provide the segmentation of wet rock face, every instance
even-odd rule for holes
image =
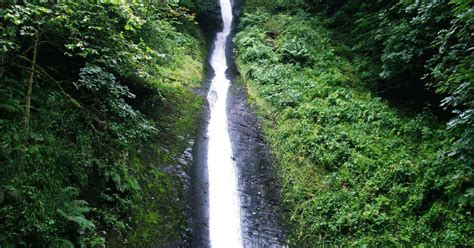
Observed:
[[[233,31],[227,41],[226,48],[227,63],[229,67],[226,73],[228,78],[232,81],[228,94],[227,104],[229,132],[233,151],[233,159],[237,165],[241,210],[242,232],[244,247],[284,247],[286,241],[284,230],[280,205],[280,197],[279,186],[267,145],[263,137],[258,120],[247,102],[247,93],[245,88],[235,83],[235,79],[238,72],[235,65],[233,50],[234,46],[232,42],[238,22],[238,17],[242,11],[242,0],[233,0],[234,13],[235,17],[233,25]],[[206,136],[209,117],[209,106],[205,105],[203,118],[193,151],[194,161],[191,171],[190,208],[190,228],[187,243],[192,247],[209,247],[209,213],[207,165],[207,145],[208,141]],[[209,85],[214,73],[208,62],[206,66],[206,76],[203,86],[195,91],[198,95],[205,97],[209,89]],[[209,52],[213,49],[211,38],[215,38],[216,27],[209,22],[215,21],[215,16],[207,16],[207,22],[200,25],[204,29],[209,28],[213,29],[210,33],[207,29],[208,45]]]
[[[200,130],[193,148],[193,164],[190,170],[191,180],[189,194],[189,208],[187,209],[189,218],[189,228],[186,239],[186,247],[200,247],[204,248],[209,247],[209,219],[208,206],[209,208],[208,194],[209,184],[207,166],[207,148],[208,143],[206,135],[207,128],[207,121],[209,117],[208,107],[206,105],[202,122],[200,124]]]
[[[229,131],[235,160],[239,176],[239,189],[241,198],[242,230],[245,247],[285,247],[286,241],[281,210],[281,200],[278,180],[268,147],[262,133],[258,119],[248,102],[246,87],[236,84],[235,80],[238,73],[233,53],[234,45],[230,37],[227,46],[227,55],[229,68],[226,76],[233,82],[229,90],[227,102]],[[233,0],[235,20],[233,30],[237,32],[238,18],[242,12],[243,0]],[[234,37],[235,33],[230,36]]]
[[[206,39],[207,46],[212,46],[216,33],[222,30],[223,26],[221,15],[221,9],[219,4],[219,0],[208,0],[208,7],[204,9],[198,10],[197,16],[197,20]],[[212,51],[212,47],[208,47],[208,51]]]
[[[259,123],[254,113],[247,102],[247,97],[245,89],[238,85],[233,84],[229,92],[228,106],[229,120],[229,130],[233,148],[234,158],[237,166],[239,177],[239,188],[241,199],[242,228],[245,247],[277,247],[284,246],[285,238],[283,230],[281,215],[279,185],[271,160],[268,148],[262,135]]]

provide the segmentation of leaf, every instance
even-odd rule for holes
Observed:
[[[91,209],[88,207],[88,203],[86,201],[82,200],[75,200],[73,201],[65,202],[62,208],[57,210],[57,211],[61,216],[70,221],[74,222],[79,225],[80,230],[93,229],[95,228],[95,224],[84,216],[84,214],[88,213]]]

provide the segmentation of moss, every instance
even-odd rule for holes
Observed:
[[[178,173],[187,173],[186,168],[179,168],[179,159],[184,150],[188,148],[190,139],[193,139],[197,131],[197,121],[200,116],[204,99],[196,95],[192,91],[194,87],[199,87],[202,81],[203,63],[205,56],[205,50],[202,36],[196,37],[188,36],[190,41],[188,46],[177,49],[175,62],[162,69],[161,73],[165,73],[164,77],[171,80],[167,82],[156,82],[159,86],[161,97],[167,100],[163,103],[160,98],[155,102],[148,102],[146,107],[155,106],[149,111],[149,117],[155,120],[159,127],[160,132],[134,154],[136,162],[132,170],[133,175],[139,179],[140,190],[135,200],[133,210],[130,214],[130,228],[124,233],[111,235],[108,244],[112,247],[150,247],[156,245],[180,245],[184,238],[185,230],[188,225],[185,213],[186,202],[185,181]]]

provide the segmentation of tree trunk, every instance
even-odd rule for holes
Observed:
[[[31,109],[31,103],[32,91],[34,79],[34,74],[37,56],[38,48],[39,34],[36,34],[33,47],[33,51],[31,69],[30,74],[28,80],[28,85],[25,103],[24,127],[25,135],[25,142],[29,141],[28,140],[29,132],[29,128]]]

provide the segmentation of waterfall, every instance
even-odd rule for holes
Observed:
[[[226,43],[227,39],[230,34],[233,17],[231,0],[220,0],[223,23],[223,31],[217,34],[210,62],[215,74],[212,80],[209,92],[207,97],[210,105],[210,118],[208,128],[208,157],[209,199],[209,231],[211,247],[243,247],[241,232],[240,201],[238,191],[238,181],[236,167],[235,163],[232,158],[232,149],[229,135],[228,126],[226,104],[227,106],[227,95],[230,82],[225,73],[228,68],[226,54]]]

